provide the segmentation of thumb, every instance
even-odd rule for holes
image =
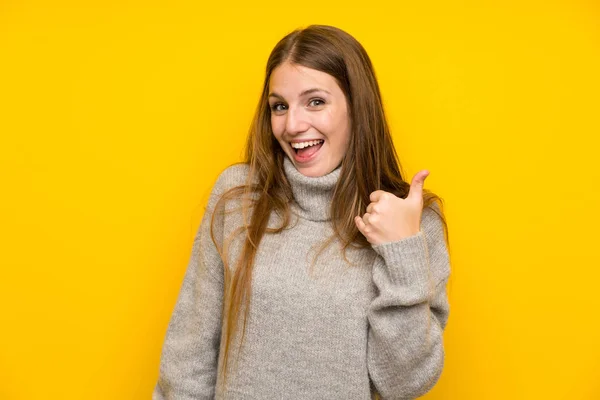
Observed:
[[[409,198],[413,198],[422,199],[423,189],[425,179],[429,176],[429,170],[421,170],[413,177],[410,188],[408,196]]]

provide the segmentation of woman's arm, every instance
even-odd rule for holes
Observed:
[[[449,258],[444,237],[442,222],[435,212],[426,207],[422,215],[420,232],[399,241],[371,246],[379,255],[374,264],[372,273],[374,283],[378,289],[378,295],[372,300],[368,313],[369,327],[367,352],[369,375],[376,389],[384,400],[416,398],[428,392],[435,384],[441,374],[444,362],[443,331],[447,322],[449,311],[446,287],[450,272]]]
[[[223,266],[222,261],[210,237],[210,222],[215,203],[223,180],[221,175],[214,187],[202,221],[194,239],[191,257],[176,304],[167,329],[161,356],[158,381],[153,392],[152,400],[183,400],[214,399],[220,342],[223,289]]]

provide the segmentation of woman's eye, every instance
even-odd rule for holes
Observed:
[[[282,103],[276,103],[270,106],[270,107],[272,111],[276,112],[280,112],[285,110],[288,108]],[[309,103],[310,106],[314,106],[317,107],[322,105],[326,102],[325,101],[321,99],[312,99]]]
[[[277,103],[273,105],[272,104],[271,109],[274,111],[282,111],[282,109],[278,107],[280,107],[280,106],[284,107],[285,106],[281,103]]]

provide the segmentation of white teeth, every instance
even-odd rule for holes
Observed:
[[[320,143],[324,141],[322,140],[313,140],[311,141],[303,142],[291,143],[291,146],[296,149],[301,149],[306,147],[315,145]]]

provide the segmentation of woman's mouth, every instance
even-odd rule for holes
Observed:
[[[294,152],[294,157],[297,162],[304,163],[309,161],[313,159],[317,153],[321,148],[325,140],[319,139],[315,139],[302,142],[295,142],[290,144]]]

